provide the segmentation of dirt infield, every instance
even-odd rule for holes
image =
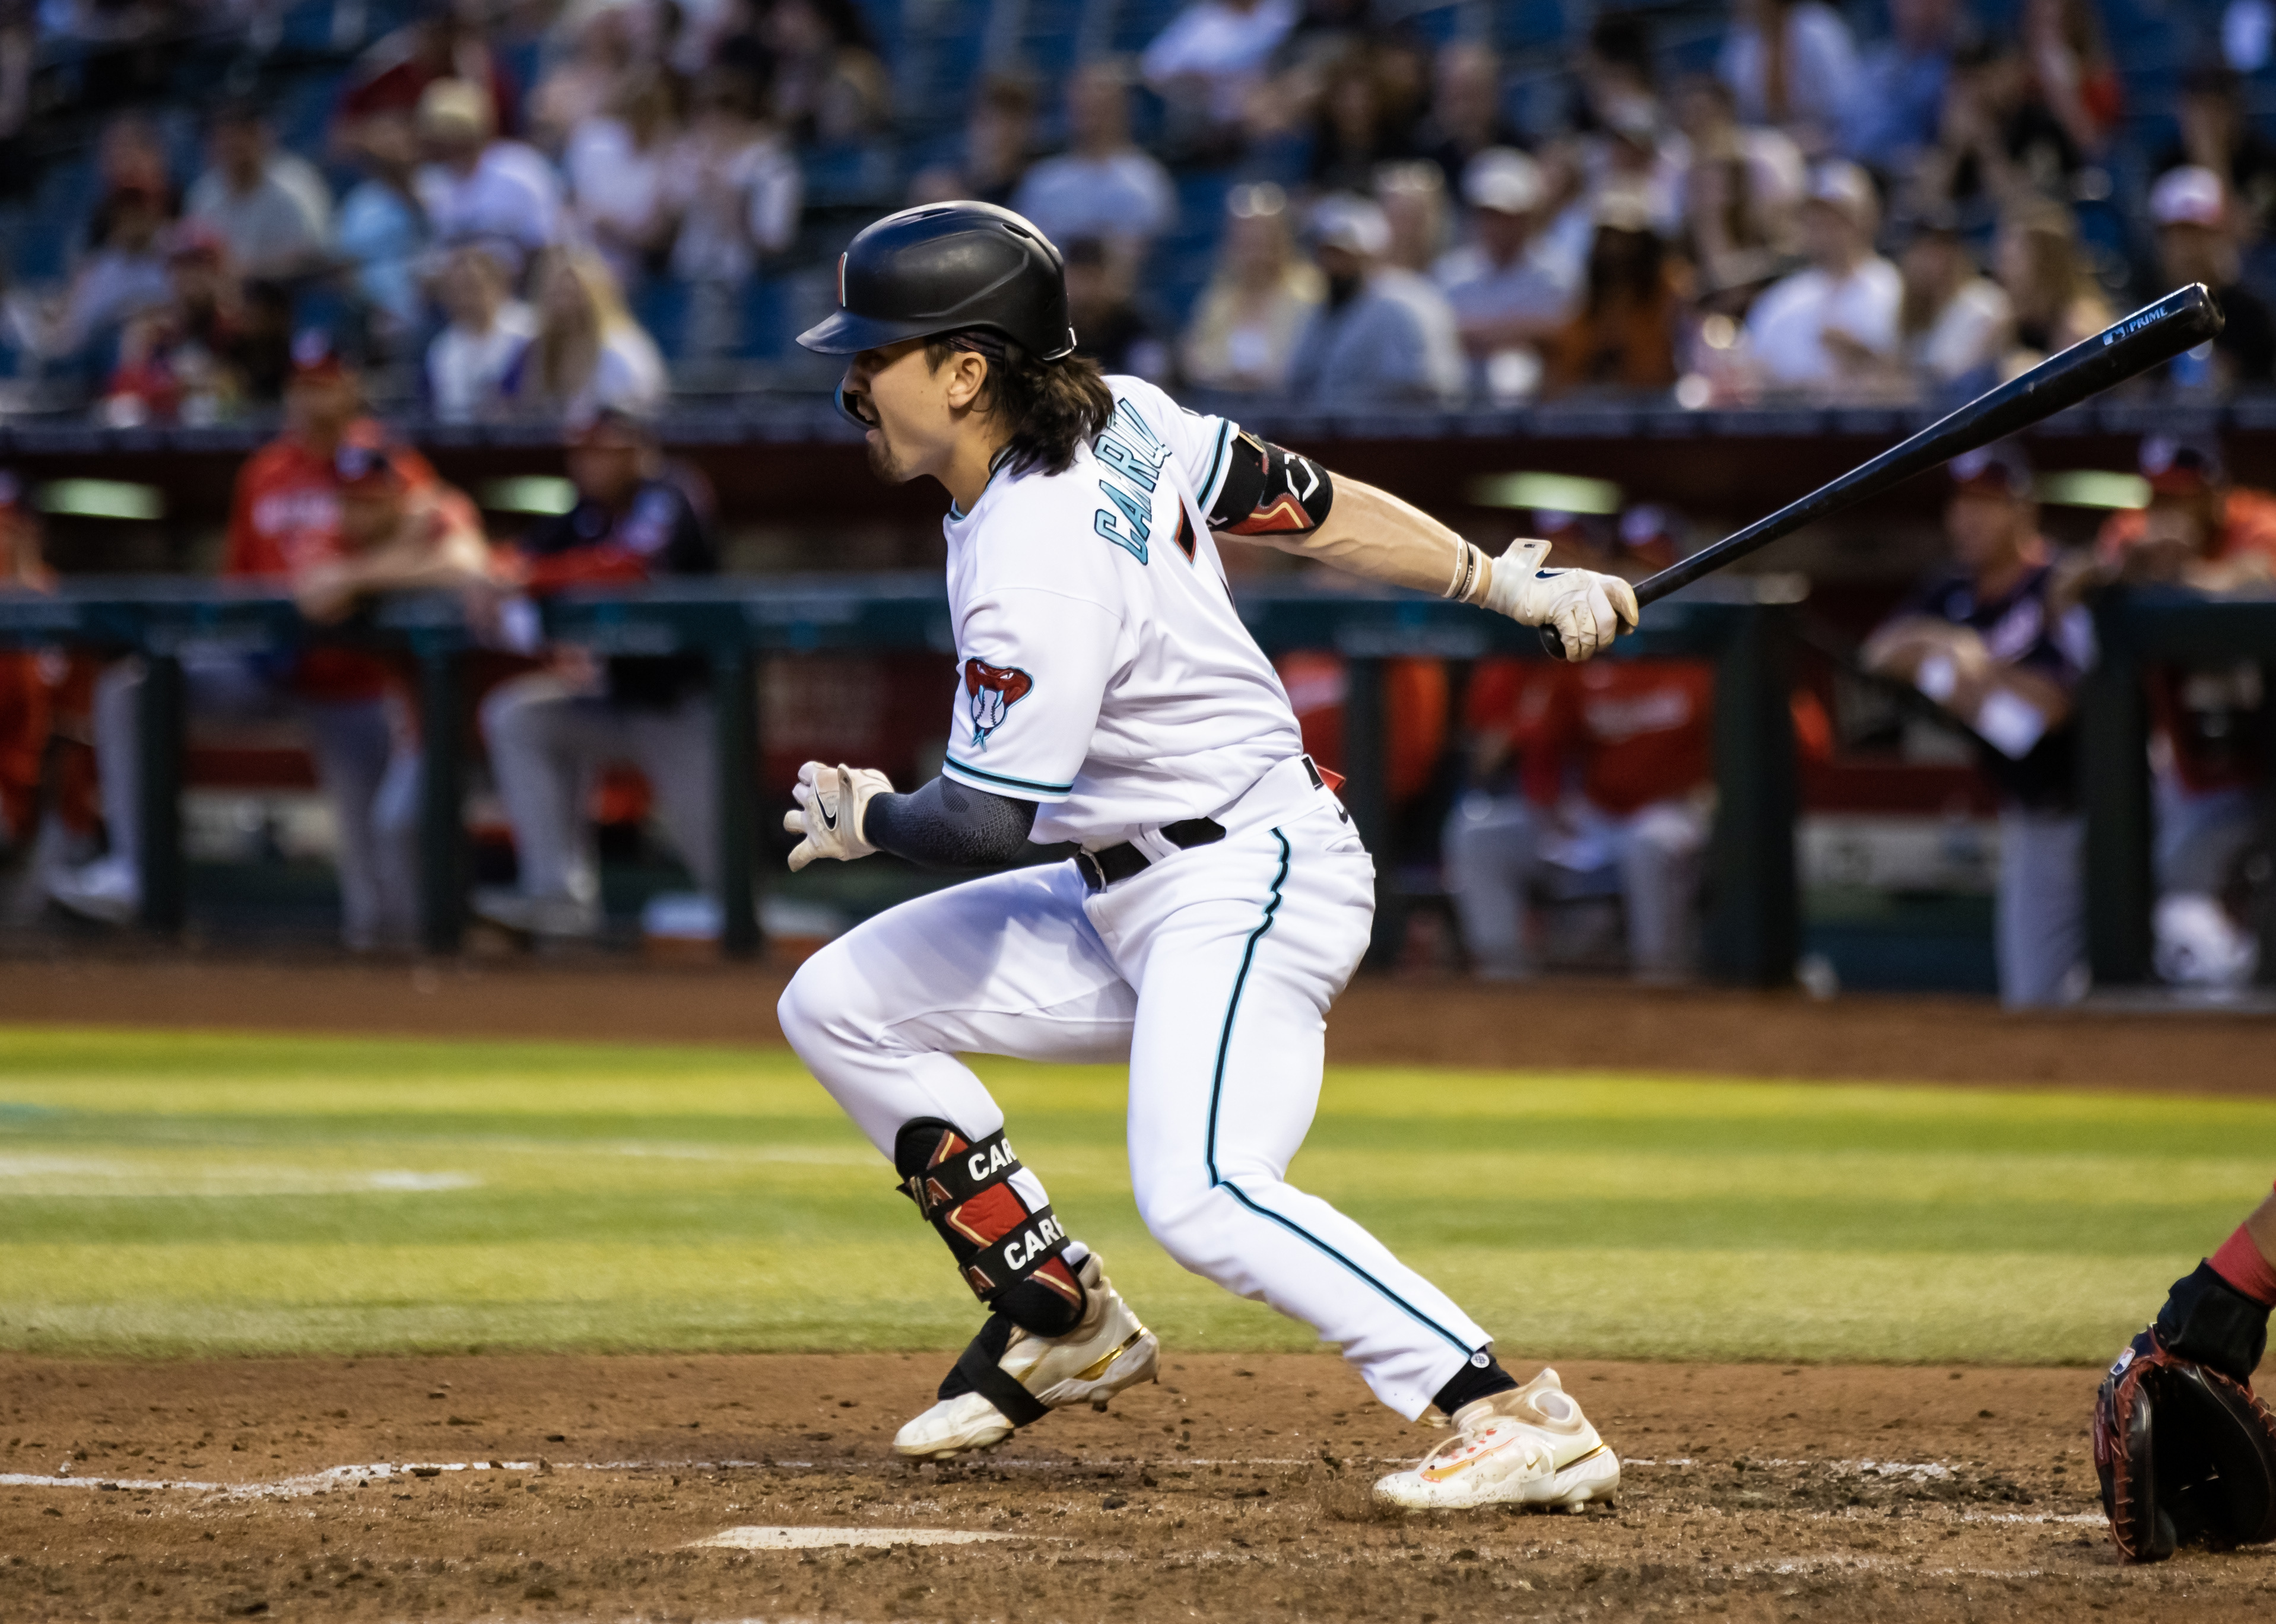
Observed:
[[[1344,1064],[1437,1064],[1488,1067],[1585,1066],[1775,1078],[2097,1087],[2276,1095],[2276,1022],[2266,1016],[2104,1013],[2011,1015],[1982,1000],[1857,996],[1820,1005],[1790,993],[1638,989],[1626,984],[1553,982],[1518,989],[1362,976],[1339,1002],[1328,1022],[1330,1060]],[[15,959],[0,963],[0,1021],[603,1041],[778,1044],[775,1008],[786,973],[774,968],[650,968],[602,960],[566,965],[460,961],[429,964],[260,961],[165,954],[143,958]]]
[[[497,1357],[143,1364],[0,1359],[6,1416],[0,1482],[0,1617],[12,1621],[218,1618],[1040,1620],[1615,1618],[2075,1620],[2105,1611],[2215,1620],[2276,1613],[2276,1550],[2191,1554],[2157,1568],[2120,1568],[2100,1527],[2083,1425],[2093,1372],[1574,1364],[1564,1374],[1628,1464],[1620,1504],[1576,1514],[1376,1515],[1363,1486],[1432,1437],[1385,1412],[1328,1355],[1171,1357],[1159,1385],[1126,1393],[1107,1414],[1061,1413],[976,1462],[914,1468],[890,1457],[891,1430],[929,1398],[938,1357],[854,1356]],[[736,1550],[691,1545],[743,1527],[1005,1535],[992,1543]]]

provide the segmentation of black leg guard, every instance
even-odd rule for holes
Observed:
[[[1080,1322],[1086,1305],[1084,1286],[1062,1256],[1070,1241],[1048,1205],[1032,1212],[1008,1180],[1022,1166],[1001,1131],[975,1142],[941,1119],[919,1119],[906,1124],[896,1137],[895,1159],[903,1191],[940,1233],[973,1293],[1005,1323],[1004,1337],[1013,1324],[1042,1337],[1063,1335]]]

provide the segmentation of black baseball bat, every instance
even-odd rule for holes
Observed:
[[[1810,524],[1880,494],[1919,473],[2000,439],[2162,364],[2219,334],[2225,319],[2204,285],[2191,283],[1977,398],[1900,443],[1788,505],[1635,585],[1639,606],[1650,603]],[[1538,628],[1546,652],[1563,658],[1563,642],[1552,625]]]

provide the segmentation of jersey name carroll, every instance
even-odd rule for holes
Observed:
[[[1099,467],[1099,489],[1111,505],[1097,508],[1092,526],[1096,535],[1130,552],[1142,565],[1148,562],[1154,500],[1170,451],[1127,401],[1119,401],[1115,414],[1092,449]]]
[[[1301,734],[1278,678],[1240,620],[1202,517],[1224,477],[1235,427],[1225,420],[1187,413],[1150,383],[1119,376],[1108,379],[1117,403],[1108,428],[1059,475],[999,470],[968,513],[952,508],[944,523],[960,672],[945,774],[976,788],[1041,803],[1033,839],[1104,846],[1143,828],[1223,811],[1273,764],[1301,751]]]

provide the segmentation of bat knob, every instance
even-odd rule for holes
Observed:
[[[1543,624],[1536,630],[1544,651],[1551,657],[1561,661],[1567,658],[1566,649],[1560,634],[1553,625]]]

